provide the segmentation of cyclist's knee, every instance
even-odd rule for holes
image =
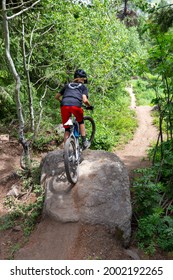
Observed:
[[[81,124],[84,124],[84,120],[83,120],[79,122],[78,121],[79,125]]]
[[[70,131],[67,127],[67,131],[65,128],[64,139],[64,143],[65,143],[67,139],[68,139],[70,134]]]
[[[65,132],[70,132],[70,127],[66,127],[65,130]]]

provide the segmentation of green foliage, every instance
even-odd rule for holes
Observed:
[[[172,236],[173,232],[173,220],[172,216],[173,210],[173,190],[172,186],[173,179],[172,175],[173,165],[173,159],[171,147],[169,142],[163,144],[162,148],[164,152],[164,160],[161,161],[161,154],[160,149],[157,149],[156,162],[153,167],[141,170],[138,170],[139,175],[135,182],[132,189],[133,197],[133,205],[134,213],[137,218],[138,223],[138,227],[136,236],[140,247],[145,250],[149,254],[154,254],[157,247],[163,250],[169,252],[173,251],[173,240]]]
[[[21,245],[19,243],[15,243],[10,249],[10,255],[8,259],[13,259],[14,258],[14,254],[20,249]]]
[[[173,167],[173,155],[172,150],[173,150],[172,146],[171,141],[165,141],[158,146],[155,151],[155,163],[159,168],[159,172],[162,182],[164,182],[166,184],[167,188],[167,193],[170,197],[173,196],[172,185],[172,181],[173,177],[172,173]],[[153,153],[153,150],[151,150],[150,153]]]
[[[172,54],[173,36],[172,37],[173,32],[172,28],[167,28],[161,32],[159,31],[162,29],[160,20],[157,23],[158,17],[158,13],[166,14],[166,6],[162,9],[154,9],[151,15],[150,20],[148,24],[148,27],[150,31],[150,36],[151,46],[149,52],[149,57],[147,61],[148,66],[148,70],[156,77],[154,85],[155,90],[156,94],[156,98],[154,99],[155,103],[159,106],[159,128],[160,134],[163,138],[164,127],[166,127],[167,140],[171,139],[173,144],[173,117],[172,119],[173,113],[172,100],[173,96],[172,93],[173,85],[172,87],[173,82],[172,73],[173,68],[172,67],[173,58]]]
[[[38,196],[36,201],[34,202],[36,203],[32,203],[27,206],[23,205],[22,206],[20,209],[20,212],[23,217],[24,221],[22,228],[25,236],[31,235],[30,234],[34,228],[34,227],[40,216],[43,208],[43,202],[44,200],[43,195],[39,195],[41,196]],[[37,194],[41,192],[39,187],[38,193]]]
[[[18,212],[13,212],[15,213],[10,213],[7,215],[0,217],[0,231],[6,230],[11,228],[15,226],[15,220],[20,217],[19,216]]]
[[[119,144],[123,143],[131,138],[135,129],[137,125],[135,117],[133,112],[129,110],[129,102],[130,104],[129,95],[121,88],[116,88],[114,95],[112,93],[108,95],[103,95],[97,94],[97,101],[95,98],[95,110],[93,115],[96,125],[96,133],[94,141],[91,148],[97,149],[101,149],[105,150],[110,151]]]
[[[22,173],[23,190],[22,190],[27,196],[27,191],[30,193],[28,194],[32,193],[32,197],[34,197],[35,198],[33,202],[28,203],[24,199],[24,201],[20,200],[20,198],[17,199],[13,197],[7,197],[5,201],[5,204],[8,210],[8,214],[4,215],[5,216],[0,217],[0,231],[6,230],[12,228],[17,225],[20,225],[23,230],[24,236],[28,236],[30,234],[39,218],[41,214],[43,206],[44,196],[44,192],[43,187],[39,185],[40,173],[39,166],[35,165],[32,170],[29,178],[28,174]]]
[[[30,58],[29,65],[29,71],[33,100],[34,116],[37,124],[40,111],[40,100],[46,88],[47,90],[42,102],[44,110],[41,125],[41,131],[47,125],[61,122],[57,109],[58,105],[54,99],[55,92],[59,90],[65,82],[70,81],[76,68],[83,68],[87,71],[89,78],[89,87],[91,99],[97,109],[97,99],[102,95],[107,95],[110,100],[117,94],[117,85],[126,81],[132,75],[137,71],[137,62],[140,58],[145,57],[145,50],[141,45],[137,31],[134,27],[127,29],[116,17],[114,11],[110,9],[106,2],[94,1],[92,7],[88,7],[84,5],[74,4],[70,1],[49,1],[45,0],[37,6],[33,10],[29,10],[24,20],[25,28],[25,44],[26,52]],[[20,18],[16,18],[10,25],[11,52],[22,82],[21,91],[21,97],[25,122],[25,131],[30,130],[30,115],[27,83],[26,74],[23,70],[23,63],[20,32],[22,28]],[[113,144],[114,138],[117,143],[119,136],[119,132],[115,132],[118,136],[110,136],[111,140],[111,144],[105,144],[106,149],[110,149]],[[103,133],[99,131],[99,143],[105,137]],[[115,111],[121,100],[114,100]],[[100,116],[100,108],[95,114],[97,120]],[[5,82],[5,86],[7,79],[12,85],[12,80],[9,79],[10,74],[9,72]],[[130,130],[133,130],[133,123],[129,124]],[[3,72],[5,73],[6,68],[4,64]],[[128,123],[131,117],[129,113],[128,119]],[[103,148],[104,144],[97,144]],[[99,90],[100,96],[96,95]],[[122,105],[122,116],[124,114]],[[126,121],[122,119],[122,124]],[[102,129],[102,125],[97,125]],[[107,112],[105,109],[102,114]]]
[[[173,251],[173,218],[168,216],[169,217],[166,216],[162,217],[162,215],[158,213],[154,213],[150,215],[140,219],[138,225],[138,230],[137,237],[140,242],[139,246],[149,254],[153,255],[155,253],[157,246],[161,249],[169,252]]]
[[[34,150],[39,151],[49,151],[55,149],[59,143],[60,144],[63,140],[63,138],[62,134],[58,135],[54,132],[51,134],[48,133],[46,136],[44,131],[40,131],[39,135],[37,137],[34,141],[32,147]]]
[[[154,166],[148,169],[139,171],[139,177],[134,184],[132,191],[133,193],[134,213],[137,218],[137,223],[138,227],[136,236],[139,242],[140,247],[150,254],[154,254],[156,249],[159,248],[166,251],[173,251],[173,241],[172,237],[173,227],[173,218],[172,220],[173,207],[172,203],[173,191],[172,185],[173,179],[172,175],[173,165],[173,160],[172,151],[173,147],[172,134],[172,117],[173,113],[172,106],[172,67],[171,63],[172,59],[172,30],[170,29],[165,33],[159,33],[159,26],[150,24],[150,37],[152,44],[149,53],[149,57],[147,61],[148,70],[146,71],[152,74],[145,82],[138,84],[138,88],[141,88],[143,92],[147,82],[155,90],[155,96],[151,102],[159,107],[159,109],[155,115],[158,119],[157,124],[160,132],[160,136],[163,136],[163,130],[167,136],[167,141],[159,143],[150,151],[150,158],[154,157]],[[146,70],[147,69],[142,63],[142,67]]]
[[[1,119],[5,119],[7,121],[11,120],[11,116],[9,115],[9,111],[10,111],[12,116],[14,116],[16,113],[16,106],[14,101],[12,97],[8,91],[7,92],[8,88],[7,87],[5,88],[0,86],[0,107]]]
[[[173,10],[172,5],[170,5],[166,2],[168,1],[160,1],[159,5],[151,9],[152,14],[151,18],[153,26],[157,26],[158,31],[161,32],[165,33],[166,32],[170,29],[169,28],[173,26]]]
[[[136,102],[137,106],[143,105],[153,105],[152,102],[152,101],[155,97],[155,92],[152,85],[151,80],[151,78],[148,79],[147,77],[143,78],[144,79],[138,78],[131,81],[131,82],[133,86],[134,94],[135,92]]]

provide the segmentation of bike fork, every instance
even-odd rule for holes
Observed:
[[[78,138],[74,140],[76,140],[76,163],[79,163],[80,161],[80,151],[79,142]]]

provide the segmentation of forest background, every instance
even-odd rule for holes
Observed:
[[[173,116],[172,90],[173,40],[173,10],[171,1],[129,1],[111,0],[75,1],[31,0],[27,1],[13,0],[2,0],[1,9],[0,66],[0,112],[1,116],[0,133],[8,133],[19,140],[24,149],[29,147],[28,143],[32,143],[32,150],[43,150],[46,144],[54,140],[57,146],[63,140],[58,127],[61,122],[59,106],[55,99],[55,95],[64,84],[72,80],[74,71],[78,68],[84,69],[88,74],[89,101],[96,108],[92,114],[97,126],[97,133],[92,148],[110,151],[132,138],[137,124],[134,112],[129,109],[130,99],[125,89],[127,85],[132,84],[135,92],[138,104],[145,104],[156,105],[155,122],[159,131],[158,140],[149,153],[152,163],[152,167],[137,172],[142,175],[133,184],[132,190],[133,210],[136,227],[136,236],[140,247],[149,254],[153,254],[158,247],[169,252],[173,252],[173,178],[172,174],[173,160],[173,132],[172,128]],[[11,225],[11,221],[19,217],[27,218],[35,222],[42,208],[43,192],[37,189],[38,199],[34,205],[33,217],[29,217],[30,209],[20,209],[15,206],[15,215],[11,214],[7,224],[2,220],[2,230]],[[33,167],[32,172],[23,174],[28,179],[29,173],[32,178],[29,183],[34,184]],[[10,205],[15,205],[11,201]]]

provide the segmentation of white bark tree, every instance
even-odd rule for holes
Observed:
[[[25,33],[25,28],[26,24],[25,21],[25,17],[22,16],[22,47],[23,61],[24,69],[26,76],[27,85],[28,97],[29,105],[30,117],[31,129],[33,133],[34,131],[34,136],[36,136],[38,132],[39,128],[38,124],[36,129],[36,127],[34,109],[33,103],[32,84],[31,86],[30,71],[31,61],[33,53],[37,50],[42,42],[41,38],[42,38],[48,33],[49,33],[54,26],[54,24],[49,24],[49,26],[37,27],[38,24],[40,20],[40,12],[38,12],[36,20],[34,25],[30,33],[30,37],[28,41],[28,43],[26,37],[29,37]],[[41,106],[40,111],[40,116],[38,122],[40,125],[40,119],[42,115],[41,111],[44,109]],[[42,101],[45,96],[45,92],[41,98],[40,102],[43,102]],[[36,40],[34,40],[34,39],[35,34],[40,38]],[[28,47],[26,49],[26,45],[27,43]]]
[[[15,9],[9,8],[8,10],[7,6],[7,2],[6,0],[2,0],[2,8],[3,28],[4,32],[2,33],[4,34],[5,48],[6,55],[10,70],[14,78],[15,82],[15,96],[17,112],[19,124],[19,140],[27,154],[29,154],[28,149],[29,151],[29,146],[27,141],[25,140],[24,133],[24,126],[25,126],[22,109],[22,105],[20,95],[20,87],[21,85],[20,76],[15,66],[14,61],[11,54],[10,47],[10,39],[9,22],[16,17],[31,9],[41,1],[42,0],[32,1],[24,1],[26,2],[21,1],[21,2],[22,3],[17,6],[15,6]],[[17,12],[12,14],[13,11],[17,11]],[[10,12],[10,15],[7,14]]]

